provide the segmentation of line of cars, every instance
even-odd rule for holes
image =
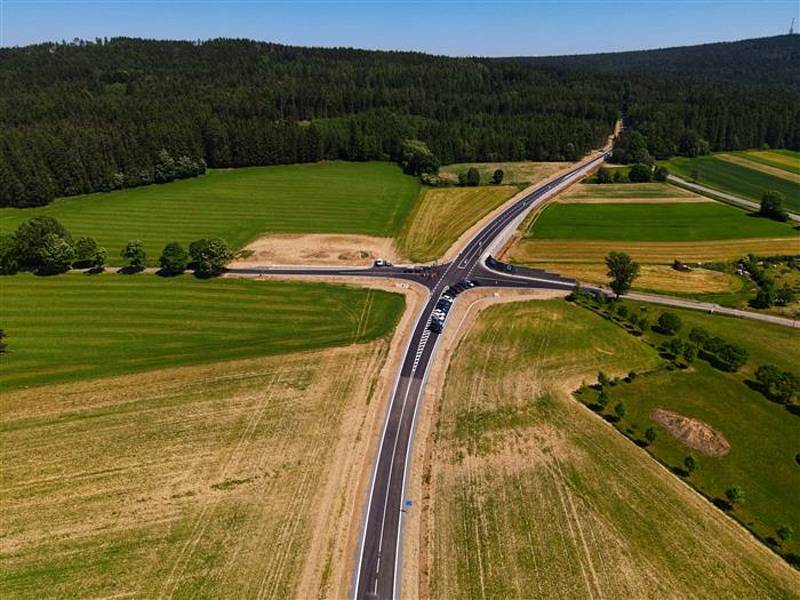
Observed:
[[[470,280],[464,280],[448,287],[439,299],[433,311],[428,328],[432,332],[437,334],[441,333],[446,317],[457,295],[463,291],[473,288],[479,285],[476,281]]]

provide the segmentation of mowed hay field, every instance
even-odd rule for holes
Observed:
[[[636,242],[700,242],[710,240],[793,237],[800,239],[800,233],[789,225],[758,217],[737,208],[715,202],[639,204],[631,202],[624,204],[596,204],[554,203],[548,206],[535,221],[527,236],[542,240],[548,239],[629,241]]]
[[[458,163],[442,166],[440,170],[440,177],[453,183],[457,182],[459,173],[465,173],[472,167],[478,169],[482,183],[488,183],[495,170],[500,169],[504,172],[503,184],[528,184],[544,180],[573,164],[569,162],[545,162],[517,161],[515,162],[478,163]]]
[[[416,262],[426,262],[440,257],[471,226],[511,197],[518,191],[515,186],[491,186],[448,188],[428,188],[416,206],[397,240],[397,245],[402,255]]]
[[[671,185],[654,184],[586,184],[573,187],[529,223],[521,239],[506,251],[505,257],[512,262],[546,269],[590,283],[607,282],[604,258],[612,251],[624,251],[644,265],[634,287],[654,291],[693,293],[728,293],[742,288],[738,278],[719,272],[700,269],[686,274],[670,268],[675,259],[688,263],[733,261],[748,254],[767,255],[800,253],[800,231],[791,225],[760,218],[742,210],[701,197]]]
[[[0,538],[0,595],[4,598],[302,598],[345,597],[349,589],[361,493],[355,484],[371,463],[368,442],[383,413],[375,392],[389,342],[384,340],[318,351],[162,370],[139,374],[3,392],[0,431],[2,443],[3,534]]]
[[[48,278],[24,275],[3,278],[3,327],[7,334],[8,351],[1,357],[3,372],[1,390],[184,365],[275,354],[368,341],[391,333],[403,309],[404,301],[400,294],[316,283],[250,281],[230,279],[201,280],[188,276],[166,279],[150,275],[99,275],[70,274]]]
[[[777,176],[759,169],[758,159],[750,161],[756,164],[749,165],[736,161],[726,160],[725,156],[711,155],[694,158],[676,157],[662,163],[674,174],[688,180],[693,180],[697,176],[697,183],[715,189],[750,199],[757,202],[765,191],[773,190],[781,192],[785,197],[785,207],[796,212],[800,210],[800,183],[789,177]],[[785,151],[777,155],[768,155],[768,159],[777,168],[784,166],[790,174],[800,160],[800,153],[789,154]],[[749,160],[747,153],[740,155]],[[764,160],[764,155],[754,155]]]
[[[800,575],[756,541],[751,536],[571,397],[568,392],[603,369],[613,376],[659,364],[655,351],[605,320],[560,300],[502,305],[487,309],[455,352],[438,410],[438,424],[432,436],[431,494],[432,512],[428,528],[428,583],[419,595],[429,592],[431,598],[692,598],[793,598],[800,587]]]
[[[44,214],[57,218],[76,236],[90,235],[109,251],[109,261],[117,261],[120,250],[129,239],[143,240],[150,264],[155,264],[166,242],[177,241],[185,244],[203,237],[220,237],[237,249],[259,235],[270,233],[351,233],[386,237],[396,235],[417,200],[419,185],[415,178],[404,175],[396,165],[387,163],[362,163],[328,162],[323,163],[210,171],[203,177],[164,184],[62,199],[44,207],[29,209],[0,208],[1,232],[11,232],[21,221]]]

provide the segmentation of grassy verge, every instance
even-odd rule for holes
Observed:
[[[601,598],[710,597],[783,598],[795,593],[800,576],[634,446],[572,400],[565,391],[604,368],[613,375],[656,368],[662,362],[654,350],[609,322],[562,301],[508,304],[487,309],[455,352],[437,413],[430,478],[434,527],[430,531],[430,597],[435,598]]]
[[[3,327],[8,335],[8,352],[1,357],[4,375],[0,390],[183,365],[298,351],[367,341],[391,333],[403,308],[403,297],[390,293],[314,283],[260,282],[228,279],[200,280],[187,275],[169,280],[148,275],[129,276],[110,274],[95,276],[72,274],[49,278],[24,275],[3,278]]]
[[[426,262],[440,257],[466,230],[517,192],[517,187],[504,185],[457,188],[427,188],[397,239],[398,247],[404,256],[416,262]]]
[[[784,193],[787,208],[796,212],[800,210],[800,185],[790,180],[765,173],[711,155],[694,158],[675,157],[663,163],[671,173],[689,180],[696,180],[699,184],[746,198],[758,202],[765,191],[774,190]]]
[[[800,544],[795,538],[778,546],[777,530],[784,526],[800,531],[800,516],[795,509],[794,498],[800,495],[800,465],[796,460],[795,440],[800,439],[800,417],[756,391],[752,383],[755,371],[761,364],[773,364],[785,370],[795,371],[800,361],[800,333],[788,328],[669,308],[683,320],[681,337],[685,338],[693,327],[699,327],[745,349],[750,354],[745,366],[735,373],[718,370],[702,358],[695,359],[689,368],[679,361],[680,369],[666,361],[662,368],[629,381],[605,386],[607,405],[599,411],[620,430],[638,443],[716,504],[724,506],[725,491],[736,485],[745,490],[746,500],[729,512],[760,538],[789,557],[800,554]],[[700,423],[691,425],[694,437],[682,439],[669,431],[654,417],[656,409],[667,410]],[[647,346],[662,348],[672,338],[648,326],[639,339]],[[645,313],[652,323],[664,310],[658,307],[624,302],[629,314]],[[729,451],[720,454],[703,445],[712,430],[718,432],[729,445]],[[582,388],[577,397],[597,409],[599,394],[598,389]],[[690,475],[684,472],[683,460],[691,453],[700,467]],[[655,441],[649,444],[643,435],[650,426],[658,432]],[[624,324],[627,320],[616,314],[612,321]],[[623,417],[616,412],[619,403],[626,408]],[[665,359],[671,358],[667,350],[662,350]],[[607,306],[601,306],[608,318]]]
[[[125,243],[132,239],[141,239],[153,265],[167,241],[189,242],[204,237],[221,237],[234,247],[240,247],[259,235],[269,233],[352,233],[388,237],[398,233],[415,203],[419,187],[416,179],[402,174],[398,166],[387,163],[357,163],[332,162],[326,163],[210,171],[205,177],[145,187],[62,199],[44,207],[28,209],[0,209],[0,230],[10,232],[23,220],[44,214],[57,218],[76,236],[88,235],[96,238],[114,261]]]

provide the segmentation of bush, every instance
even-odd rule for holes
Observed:
[[[13,275],[19,270],[19,264],[17,254],[17,247],[13,237],[9,235],[0,235],[0,275]]]
[[[64,272],[68,270],[75,258],[75,251],[69,241],[54,233],[49,233],[43,238],[39,254],[39,265],[37,271],[42,274],[55,274]]]
[[[659,330],[663,333],[671,336],[676,334],[682,328],[682,322],[680,318],[677,314],[670,312],[664,312],[659,317],[657,322]]]
[[[761,200],[759,214],[765,217],[782,222],[788,220],[788,215],[783,208],[784,198],[783,194],[777,191],[766,191],[763,195]]]
[[[474,187],[480,185],[480,174],[477,168],[471,167],[467,170],[465,182],[466,186]]]
[[[75,263],[77,267],[90,266],[96,255],[98,250],[98,246],[95,240],[90,237],[80,237],[75,244]]]
[[[721,338],[711,335],[701,328],[694,328],[690,331],[689,339],[697,345],[699,349],[699,354],[717,368],[731,372],[735,372],[745,364],[748,357],[748,353],[745,349],[726,342]]]
[[[651,169],[648,165],[639,163],[632,166],[628,176],[630,181],[634,183],[643,183],[650,182],[652,178],[652,173]]]
[[[491,179],[491,183],[495,185],[499,185],[502,183],[504,176],[504,171],[501,169],[496,169],[493,174]]]
[[[191,243],[189,249],[189,254],[196,274],[203,277],[219,275],[224,269],[225,265],[233,258],[233,253],[226,243],[222,240],[218,238],[202,239]]]
[[[785,404],[791,403],[796,397],[800,396],[800,378],[789,371],[784,371],[773,365],[767,364],[759,366],[755,373],[755,379],[766,395],[771,398]]]
[[[146,258],[146,254],[142,242],[138,240],[133,240],[128,242],[119,255],[127,264],[128,269],[140,270],[143,268]]]
[[[40,259],[45,237],[51,234],[56,235],[72,247],[72,237],[65,227],[54,218],[47,216],[38,216],[20,224],[14,234],[14,241],[16,249],[16,260],[19,266],[32,269],[38,269],[41,264]]]
[[[600,184],[607,184],[612,182],[612,178],[611,174],[608,169],[601,167],[597,173],[597,182]]]
[[[161,268],[164,274],[171,275],[181,274],[185,271],[188,263],[188,254],[178,242],[170,242],[165,247],[160,257],[159,262]]]
[[[662,166],[657,166],[653,174],[653,180],[661,182],[667,181],[668,176],[669,172],[667,168]]]

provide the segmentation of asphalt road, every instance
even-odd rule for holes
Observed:
[[[605,157],[600,156],[535,189],[502,212],[477,233],[451,262],[421,271],[412,267],[350,268],[260,267],[229,269],[234,273],[251,276],[266,275],[316,275],[405,279],[422,284],[429,290],[429,297],[415,324],[394,387],[385,421],[370,487],[367,508],[362,528],[353,589],[354,599],[393,599],[399,595],[403,520],[413,506],[406,506],[405,488],[410,451],[420,402],[430,364],[436,350],[438,335],[428,330],[432,314],[445,289],[468,278],[482,286],[571,290],[576,281],[540,270],[518,267],[507,273],[505,265],[486,258],[507,240],[531,209],[544,202],[562,187],[581,177]],[[704,303],[665,296],[631,294],[630,299],[767,321],[789,326],[798,326],[793,320],[735,310]],[[607,294],[605,288],[584,286]]]
[[[482,286],[516,288],[570,289],[575,281],[542,271],[532,271],[537,277],[520,278],[488,268],[483,259],[506,240],[528,213],[563,187],[578,179],[604,159],[605,155],[599,156],[534,189],[497,216],[473,236],[453,261],[421,271],[411,267],[350,268],[270,267],[231,268],[228,272],[249,276],[271,275],[369,277],[404,279],[425,285],[429,291],[428,299],[415,324],[396,380],[385,421],[370,488],[366,513],[362,529],[352,596],[357,599],[394,599],[399,592],[400,556],[405,498],[404,493],[411,445],[418,410],[430,363],[436,349],[438,336],[428,328],[436,304],[448,287],[464,280],[473,280]]]
[[[428,329],[433,310],[446,288],[463,280],[470,279],[489,286],[563,289],[572,282],[556,275],[534,282],[521,280],[487,269],[482,260],[494,244],[513,233],[520,220],[533,208],[547,199],[555,189],[566,185],[603,160],[601,156],[537,188],[501,213],[476,234],[450,263],[439,266],[434,279],[427,280],[430,296],[416,323],[395,384],[381,438],[378,456],[371,484],[357,563],[353,592],[355,599],[393,599],[399,594],[400,556],[405,500],[405,487],[410,450],[418,410],[430,363],[436,349],[438,335]]]

